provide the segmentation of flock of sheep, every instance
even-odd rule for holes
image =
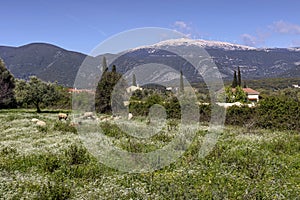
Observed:
[[[79,118],[83,120],[88,119],[90,119],[99,121],[104,122],[113,120],[117,120],[121,118],[121,116],[117,116],[113,115],[109,117],[107,116],[102,116],[99,118],[95,116],[93,112],[86,112]],[[38,119],[36,118],[31,119],[31,121],[35,123],[37,124],[35,125],[42,126],[46,126],[46,122]],[[58,120],[67,120],[69,116],[69,114],[67,113],[59,113],[58,116]],[[77,126],[81,124],[81,122],[76,123],[71,121],[70,126]],[[132,113],[129,113],[128,116],[128,120],[131,120],[133,117]]]

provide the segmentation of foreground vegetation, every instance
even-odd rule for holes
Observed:
[[[0,120],[2,124],[0,128],[0,198],[7,199],[213,199],[297,199],[300,195],[300,134],[295,131],[280,131],[261,129],[253,129],[229,126],[225,128],[212,152],[206,158],[199,158],[198,153],[203,137],[208,132],[199,129],[196,137],[189,149],[178,161],[164,168],[151,173],[136,174],[130,173],[123,173],[107,167],[96,160],[83,146],[76,131],[66,122],[58,121],[57,114],[52,112],[38,114],[32,110],[0,110]],[[114,143],[129,151],[138,152],[148,151],[167,144],[172,138],[172,132],[165,129],[151,138],[151,143],[146,145],[137,140],[126,140],[129,136],[121,131],[114,123],[102,123],[101,125],[107,136],[114,138]],[[46,127],[39,127],[31,122],[31,118],[39,118],[47,123]],[[143,117],[135,120],[143,121]]]

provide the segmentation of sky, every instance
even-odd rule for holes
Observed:
[[[105,0],[64,0],[19,0],[0,1],[1,10],[0,15],[1,28],[0,33],[0,45],[13,46],[19,46],[34,42],[43,42],[50,43],[69,50],[87,53],[91,52],[96,46],[117,34],[133,29],[147,27],[157,27],[175,30],[180,32],[193,39],[199,39],[221,41],[257,47],[300,47],[300,1],[296,0],[223,0],[211,0],[207,1],[195,0],[131,0]]]

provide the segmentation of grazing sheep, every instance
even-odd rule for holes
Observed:
[[[40,120],[36,118],[35,118],[33,118],[32,117],[31,122],[36,122]]]
[[[91,118],[89,119],[95,119],[94,114],[93,116],[93,112],[85,112],[83,116],[84,120],[85,119]]]
[[[58,115],[58,119],[61,120],[62,119],[67,120],[68,116],[68,114],[63,113],[59,113]]]
[[[46,126],[46,122],[39,120],[38,120],[36,124],[39,126]]]
[[[133,117],[132,113],[129,113],[128,116],[128,120],[131,120]]]

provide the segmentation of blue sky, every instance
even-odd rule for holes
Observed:
[[[1,22],[0,39],[0,45],[18,46],[34,42],[45,42],[57,45],[65,49],[88,53],[101,42],[114,35],[130,29],[146,27],[158,27],[172,29],[182,32],[194,39],[201,39],[223,41],[257,47],[283,47],[300,46],[300,1],[294,0],[249,0],[245,1],[237,0],[218,1],[214,0],[207,1],[193,0],[180,1],[172,0],[132,0],[114,1],[90,0],[74,1],[68,0],[32,0],[24,1],[23,0],[0,1],[1,8],[0,17]]]

